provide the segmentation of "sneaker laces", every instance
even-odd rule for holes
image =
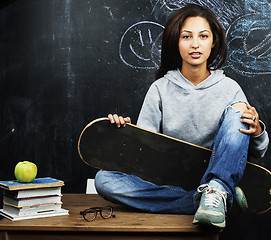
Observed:
[[[221,202],[221,200],[223,201],[225,208],[225,212],[227,212],[226,203],[226,201],[225,192],[222,191],[217,189],[217,188],[211,186],[207,184],[201,184],[197,189],[198,192],[201,193],[205,192],[205,205],[208,206],[217,208]]]

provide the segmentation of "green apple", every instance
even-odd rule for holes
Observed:
[[[16,178],[19,182],[25,183],[29,183],[33,181],[36,177],[37,173],[37,168],[36,164],[33,163],[28,161],[21,161],[23,162],[19,162],[15,167],[14,173]]]

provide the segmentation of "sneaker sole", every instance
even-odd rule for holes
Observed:
[[[224,228],[226,227],[226,223],[225,221],[221,223],[215,223],[208,221],[201,221],[194,219],[192,223],[196,225],[199,225],[212,226],[220,228]]]
[[[248,205],[245,195],[243,191],[240,187],[237,186],[235,189],[236,191],[236,197],[237,195],[236,201],[238,205],[243,213],[247,211],[248,209]]]

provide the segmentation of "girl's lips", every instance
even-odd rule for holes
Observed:
[[[192,58],[199,58],[201,55],[201,53],[199,52],[193,52],[189,54]]]

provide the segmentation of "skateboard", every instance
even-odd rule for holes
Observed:
[[[203,175],[207,168],[212,151],[208,149],[158,133],[147,130],[132,124],[126,124],[126,126],[118,128],[106,118],[99,118],[89,123],[82,131],[78,141],[78,152],[80,157],[85,163],[94,168],[112,171],[120,171],[128,174],[132,174],[158,185],[167,185],[180,186],[186,190],[192,190],[197,188]],[[248,211],[252,213],[264,213],[270,210],[271,206],[271,172],[263,167],[248,161],[243,177],[238,186],[242,188],[245,193],[249,207]]]

